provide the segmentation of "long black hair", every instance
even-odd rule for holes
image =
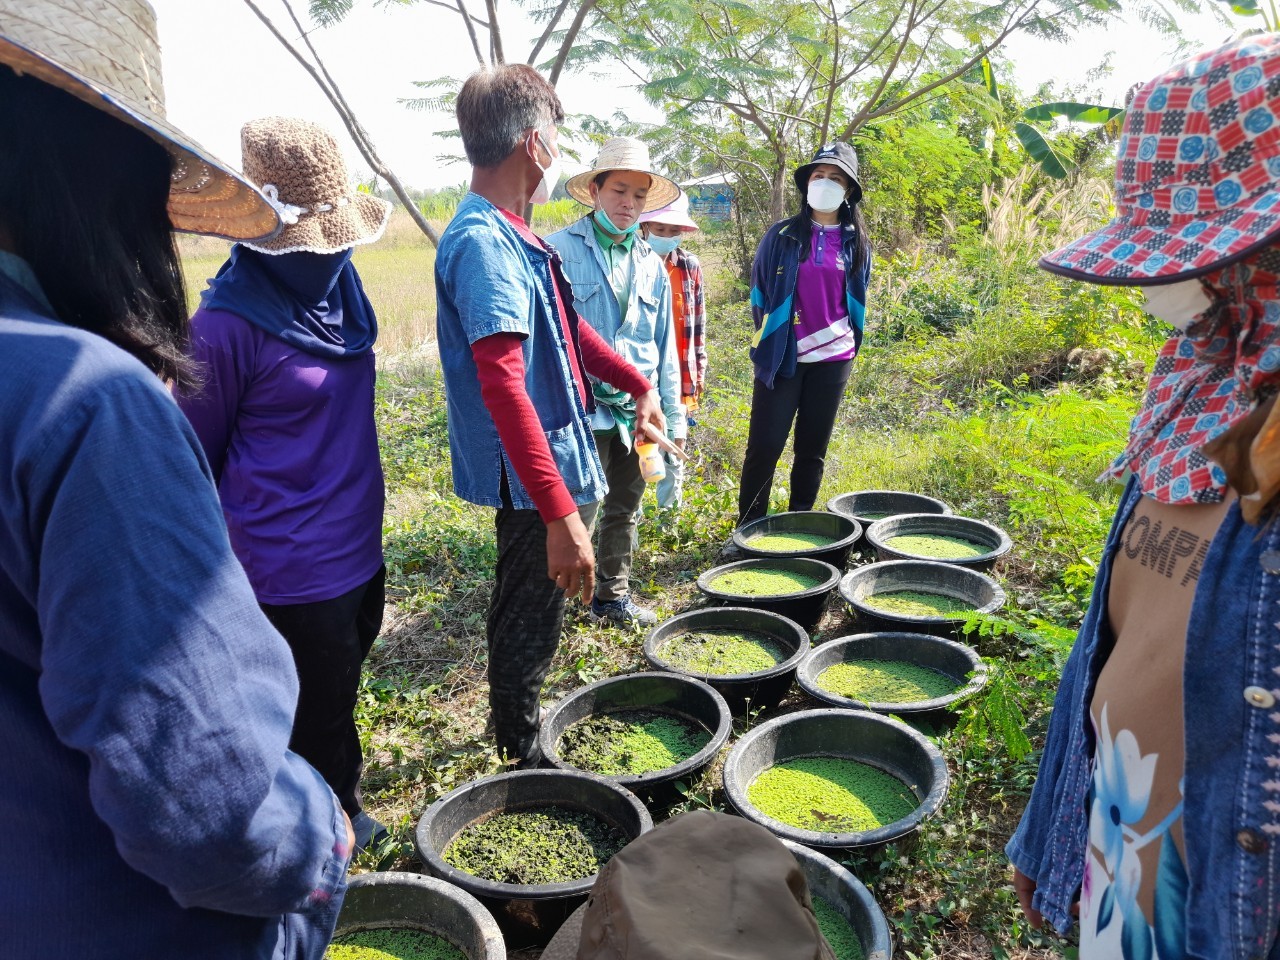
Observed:
[[[146,134],[48,84],[0,65],[0,228],[8,237],[15,252],[31,266],[59,320],[102,336],[138,358],[160,377],[184,387],[197,381],[188,355],[189,332],[184,283],[167,210],[172,161],[167,149]]]
[[[852,226],[856,232],[854,251],[854,268],[860,272],[869,261],[871,256],[871,248],[862,211],[861,197],[857,203],[852,204],[847,200],[843,201],[837,210],[838,222],[843,226]],[[813,211],[808,202],[805,193],[801,191],[799,212],[786,221],[788,232],[801,240],[799,258],[802,263],[810,254],[810,243],[806,241],[811,232]]]

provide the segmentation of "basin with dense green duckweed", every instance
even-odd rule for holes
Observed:
[[[558,756],[573,767],[606,776],[637,776],[671,767],[695,755],[709,743],[712,734],[698,723],[684,717],[652,711],[619,711],[589,716],[571,725],[559,739],[556,749]]]
[[[954,722],[956,705],[984,687],[988,671],[977,652],[962,643],[938,636],[908,632],[878,632],[839,637],[809,652],[797,669],[797,680],[808,696],[833,706],[897,715],[912,722],[938,723],[946,727]]]
[[[534,881],[551,873],[532,873],[549,865],[526,862],[557,857],[560,875],[579,872],[592,859],[604,863],[610,850],[631,841],[652,828],[653,821],[641,800],[613,780],[574,770],[533,769],[485,777],[452,790],[428,808],[415,830],[415,847],[427,871],[475,896],[497,920],[509,949],[545,944],[586,896],[595,880],[596,872],[572,880]],[[507,847],[520,842],[523,855],[502,859],[503,850],[486,851],[473,842],[480,830],[497,838],[494,845]],[[544,834],[529,822],[540,818],[510,818],[511,814],[541,814],[550,809],[555,812]],[[510,880],[490,880],[471,871],[505,873]],[[447,859],[445,854],[459,838],[463,841]],[[449,859],[466,864],[461,868]]]
[[[866,886],[851,872],[830,857],[783,837],[782,842],[797,860],[804,874],[822,933],[836,952],[837,957],[860,957],[866,960],[891,960],[892,942],[888,925],[883,912]],[[854,942],[849,944],[844,930],[852,930]]]
[[[862,525],[851,518],[824,511],[792,511],[768,515],[745,524],[733,533],[733,541],[745,557],[768,558],[781,556],[802,557],[819,560],[843,569],[853,546],[862,536]]]
[[[581,769],[606,777],[639,794],[643,800],[655,805],[666,804],[680,796],[676,783],[696,778],[713,760],[732,732],[732,715],[723,697],[704,681],[674,673],[647,672],[610,677],[574,691],[550,709],[539,731],[539,744],[547,762],[561,769]]]
[[[936,746],[905,723],[873,713],[841,709],[818,709],[783,715],[750,729],[731,749],[724,765],[723,779],[728,800],[739,813],[782,837],[817,848],[877,847],[915,831],[923,820],[937,812],[945,798],[948,780],[945,762]]]
[[[999,560],[1010,552],[1013,543],[1005,532],[992,524],[974,518],[930,513],[913,513],[891,517],[871,523],[865,534],[866,543],[874,549],[879,560],[921,559],[949,563],[984,572],[991,570]]]
[[[841,570],[829,563],[804,557],[752,558],[718,566],[701,574],[698,579],[698,589],[714,602],[736,606],[748,606],[772,611],[795,621],[807,632],[815,629],[823,613],[827,598],[839,583]]]
[[[855,550],[869,545],[867,534],[869,526],[876,521],[904,514],[915,514],[922,513],[948,515],[952,513],[951,507],[942,501],[922,494],[903,491],[875,490],[866,490],[840,494],[827,501],[826,510],[853,519],[861,525],[862,531],[854,546]]]
[[[324,960],[468,960],[467,955],[447,940],[432,934],[414,930],[383,929],[359,932],[336,938],[331,942],[324,955]]]
[[[1000,609],[1006,600],[1004,590],[987,575],[957,564],[918,560],[896,560],[870,564],[846,573],[840,584],[840,593],[854,615],[856,626],[863,631],[899,631],[958,637],[965,622],[973,614],[991,614]]]
[[[778,614],[753,608],[709,606],[680,614],[654,628],[644,642],[644,657],[653,667],[700,678],[719,691],[734,715],[776,707],[790,687],[797,664],[810,648],[808,633],[792,620]]]
[[[835,757],[820,756],[798,758],[781,762],[760,773],[747,789],[748,800],[764,814],[795,827],[818,832],[859,833],[877,829],[910,815],[917,805],[915,794],[899,779],[863,762]]]
[[[473,876],[496,883],[530,885],[560,884],[580,880],[593,875],[628,842],[628,837],[615,826],[586,812],[554,806],[547,806],[495,814],[469,825],[451,841],[441,855],[447,863]]]
[[[355,950],[381,950],[377,957],[444,958],[451,960],[505,960],[506,950],[501,931],[490,912],[472,895],[445,881],[415,873],[388,871],[351,876],[335,929],[334,944],[325,958],[349,960],[362,956]]]

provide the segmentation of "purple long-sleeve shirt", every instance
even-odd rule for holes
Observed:
[[[369,580],[383,563],[381,543],[384,491],[373,412],[375,364],[372,350],[348,360],[315,356],[288,345],[231,312],[199,309],[192,318],[193,356],[206,366],[203,390],[177,397],[203,447],[216,479],[232,544],[261,604],[288,605],[333,599]]]

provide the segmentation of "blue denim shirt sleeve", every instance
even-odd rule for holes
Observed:
[[[461,229],[447,232],[437,252],[436,268],[438,279],[449,292],[464,333],[469,343],[497,333],[515,333],[528,337],[533,310],[532,292],[524,275],[511,267],[522,255],[519,250],[511,246],[505,235],[486,228],[483,224],[468,224]]]
[[[317,772],[288,749],[298,685],[289,649],[261,612],[228,540],[215,492],[195,435],[169,396],[138,364],[136,375],[101,377],[59,387],[38,440],[24,445],[28,524],[39,567],[32,577],[41,640],[39,694],[49,722],[60,741],[87,757],[90,799],[128,865],[166,887],[179,905],[263,917],[304,910],[328,914],[341,897],[349,854],[340,806]]]

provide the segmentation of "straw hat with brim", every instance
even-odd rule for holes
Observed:
[[[667,206],[681,194],[680,188],[672,181],[652,171],[648,146],[642,140],[629,137],[617,137],[605,142],[590,170],[576,175],[565,183],[565,190],[571,197],[588,206],[595,206],[589,190],[591,182],[602,173],[614,171],[633,171],[648,174],[651,178],[651,186],[646,196],[643,213]]]
[[[680,957],[732,957],[736,960],[835,960],[833,951],[820,932],[803,872],[793,855],[766,829],[743,819],[707,810],[683,814],[642,835],[614,856],[600,871],[587,902],[570,916],[541,955],[542,960],[593,960],[602,956],[618,960],[669,960]]]
[[[383,234],[392,208],[386,200],[351,190],[344,160],[335,138],[321,125],[295,118],[272,117],[249,122],[241,129],[244,174],[261,189],[286,226],[276,238],[244,244],[267,255],[300,252],[333,253],[376,240]]]
[[[849,178],[853,191],[848,201],[854,205],[862,200],[863,190],[858,176],[859,166],[856,152],[852,145],[841,141],[836,141],[821,147],[809,162],[794,170],[793,179],[798,190],[802,196],[806,194],[809,179],[815,167],[821,164],[833,165],[844,171]]]
[[[1117,150],[1115,215],[1110,223],[1041,258],[1042,268],[1064,276],[1102,284],[1151,285],[1176,282],[1212,272],[1280,239],[1280,35],[1268,34],[1249,37],[1180,63],[1143,86],[1127,111]]]
[[[173,158],[169,205],[170,220],[176,230],[218,236],[232,240],[249,240],[270,237],[279,230],[279,219],[264,198],[232,169],[166,121],[155,13],[145,0],[0,0],[0,63],[58,88],[138,128],[168,148]]]
[[[700,230],[699,226],[693,221],[689,214],[689,199],[687,194],[681,191],[677,198],[666,206],[641,214],[639,218],[639,223],[659,223],[679,227],[685,232],[696,232]]]

